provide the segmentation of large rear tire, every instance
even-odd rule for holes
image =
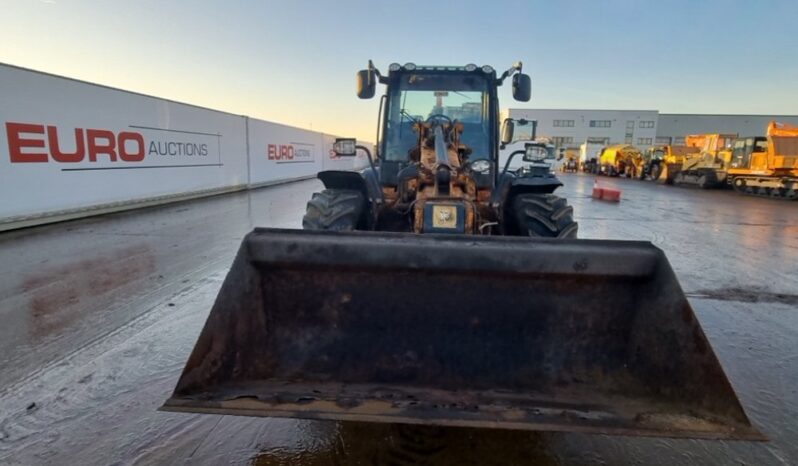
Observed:
[[[365,205],[364,195],[357,190],[334,189],[326,189],[321,192],[313,194],[312,199],[307,203],[306,212],[302,220],[303,229],[311,230],[351,231],[360,227]]]
[[[551,194],[520,194],[513,201],[513,212],[515,216],[518,234],[522,236],[559,238],[577,238],[578,225],[573,219],[573,209],[564,198]]]

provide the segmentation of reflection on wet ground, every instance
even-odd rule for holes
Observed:
[[[759,443],[612,437],[580,434],[522,432],[163,413],[156,410],[171,392],[243,235],[254,226],[299,227],[306,200],[319,184],[313,181],[1,234],[0,242],[0,464],[258,464],[263,465],[546,464],[736,464],[757,465],[798,464],[798,258],[798,203],[744,197],[728,192],[688,190],[629,180],[601,180],[623,190],[623,200],[617,205],[589,199],[592,177],[564,175],[564,193],[573,205],[582,237],[647,240],[664,249],[713,347],[751,420],[772,441]]]
[[[380,466],[405,465],[440,465],[445,466],[533,464],[543,466],[560,464],[547,450],[546,433],[490,430],[462,428],[447,428],[431,426],[376,424],[345,422],[333,423],[334,431],[324,449],[310,452],[286,452],[278,448],[261,452],[252,461],[253,465],[264,466],[303,465],[307,466],[326,465]]]
[[[117,289],[154,272],[156,268],[156,259],[150,249],[143,244],[122,247],[114,251],[95,253],[94,257],[81,259],[53,267],[43,267],[42,271],[31,273],[23,279],[20,292],[29,295],[30,320],[29,335],[32,341],[74,325],[86,309],[80,304],[87,299],[95,299],[100,295]]]

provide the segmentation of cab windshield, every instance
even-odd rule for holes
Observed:
[[[452,120],[457,120],[463,124],[462,143],[472,148],[471,160],[489,158],[490,125],[488,84],[486,78],[475,75],[439,74],[419,73],[401,75],[397,83],[390,87],[384,137],[385,141],[385,159],[391,161],[403,161],[408,159],[408,152],[416,146],[418,135],[413,129],[413,124],[417,121],[423,121],[434,115],[443,115]]]

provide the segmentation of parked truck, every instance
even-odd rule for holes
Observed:
[[[587,173],[599,174],[599,161],[602,149],[605,147],[606,141],[603,139],[594,139],[588,138],[585,142],[580,145],[580,153],[579,158],[580,170]]]
[[[630,145],[614,145],[604,148],[601,152],[599,160],[600,166],[599,173],[608,176],[619,176],[636,177],[638,167],[642,165],[642,155],[638,149]]]

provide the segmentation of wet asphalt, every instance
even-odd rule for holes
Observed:
[[[798,203],[747,197],[727,191],[702,191],[633,180],[600,178],[602,184],[623,190],[620,204],[590,199],[594,177],[567,174],[561,191],[574,207],[580,238],[649,240],[664,250],[751,421],[771,440],[767,443],[630,438],[578,434],[489,431],[166,413],[156,411],[171,392],[241,240],[255,226],[299,228],[306,200],[321,184],[311,180],[247,192],[21,230],[0,234],[0,464],[257,464],[261,465],[382,464],[656,464],[708,464],[761,465],[798,464]]]

